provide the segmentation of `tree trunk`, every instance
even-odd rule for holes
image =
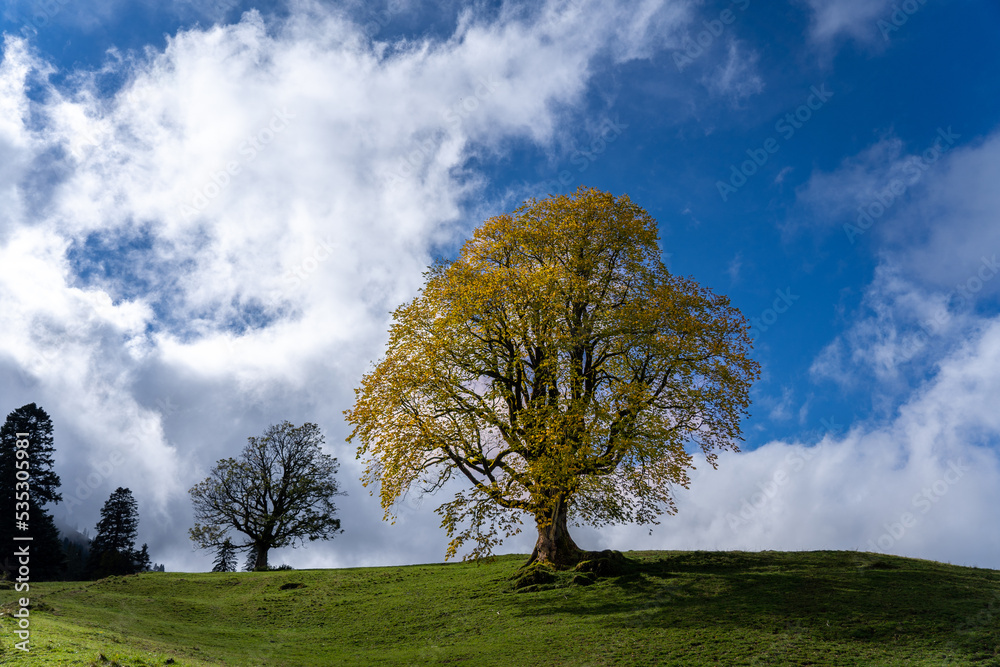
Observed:
[[[569,533],[567,525],[567,511],[565,501],[560,500],[556,505],[554,512],[550,513],[548,518],[544,516],[536,519],[538,538],[533,552],[528,564],[538,561],[547,563],[557,568],[567,568],[572,567],[578,563],[586,553],[575,544]],[[554,519],[549,519],[554,514]]]
[[[255,545],[256,554],[255,571],[266,571],[268,568],[268,547],[265,545]]]

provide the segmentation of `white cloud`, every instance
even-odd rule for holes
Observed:
[[[892,405],[898,392],[904,390],[982,325],[975,311],[994,303],[1000,291],[1000,234],[995,223],[995,211],[1000,209],[1000,198],[994,185],[1000,174],[1000,135],[994,134],[980,142],[960,146],[961,136],[949,128],[941,128],[923,150],[906,153],[899,139],[885,139],[845,161],[831,173],[816,172],[797,194],[809,213],[796,223],[843,230],[829,241],[849,247],[849,240],[864,239],[873,245],[879,258],[875,275],[845,332],[830,343],[812,365],[813,374],[847,385],[874,380],[883,384]]]
[[[846,161],[833,173],[817,173],[797,194],[817,218],[818,225],[853,223],[859,209],[883,197],[886,213],[867,229],[879,259],[873,278],[844,332],[832,340],[812,364],[814,378],[833,380],[854,392],[870,394],[875,410],[868,422],[856,424],[846,436],[829,435],[813,448],[815,458],[787,481],[773,498],[756,497],[761,506],[750,520],[731,529],[711,507],[711,496],[729,497],[728,506],[740,507],[758,491],[753,485],[786,468],[783,456],[808,452],[798,444],[772,443],[729,461],[733,473],[709,472],[698,479],[690,500],[694,517],[682,519],[677,541],[692,537],[695,522],[712,525],[696,544],[708,548],[871,548],[870,539],[881,551],[996,568],[997,537],[983,528],[998,500],[995,481],[1000,470],[996,447],[1000,442],[1000,415],[993,401],[1000,387],[1000,318],[995,316],[998,265],[992,254],[998,243],[995,220],[998,203],[995,185],[1000,156],[998,135],[965,145],[955,142],[942,152],[944,137],[955,137],[950,128],[942,128],[927,148],[908,153],[900,140],[888,137]],[[904,192],[890,200],[884,188],[895,181]],[[743,477],[746,468],[759,474]]]
[[[764,88],[763,80],[756,69],[759,58],[758,52],[752,50],[748,52],[738,40],[730,40],[727,47],[725,61],[701,79],[708,90],[717,95],[728,98],[735,105],[743,99],[761,93]]]
[[[782,396],[780,401],[774,401],[774,405],[770,406],[769,419],[777,421],[786,421],[792,418],[791,408],[793,407],[794,393],[790,388],[784,387],[782,390]]]
[[[983,139],[970,141],[946,156],[939,167],[928,171],[921,189],[884,228],[886,251],[907,275],[927,286],[960,294],[970,301],[1000,295],[1000,280],[995,279],[996,271],[980,271],[985,260],[992,265],[994,255],[1000,256],[1000,227],[995,213],[1000,209],[1000,192],[996,187],[1000,174],[1000,132],[994,132]],[[972,139],[964,136],[960,141]]]
[[[726,272],[730,279],[731,283],[736,283],[740,278],[740,273],[743,266],[743,261],[742,252],[737,252],[735,256],[730,261],[727,267]]]
[[[875,275],[845,332],[830,342],[813,363],[811,370],[815,377],[831,379],[847,387],[873,381],[881,388],[880,395],[894,400],[899,391],[908,391],[914,381],[925,376],[928,369],[975,329],[977,324],[965,309],[958,308],[949,294],[927,291],[907,280],[889,264],[883,264],[876,269]]]
[[[804,0],[813,13],[810,30],[812,38],[819,42],[830,42],[841,36],[845,35],[862,42],[869,42],[880,35],[876,22],[890,11],[890,0]]]
[[[831,172],[816,171],[797,192],[797,201],[803,208],[789,223],[786,231],[805,228],[834,231],[846,245],[872,241],[883,259],[905,278],[925,288],[951,292],[969,301],[1000,292],[1000,282],[992,279],[996,271],[983,271],[990,277],[979,275],[982,265],[994,266],[993,255],[1000,250],[1000,230],[995,223],[995,212],[1000,206],[1000,194],[994,186],[1000,176],[1000,131],[981,139],[970,137],[951,125],[927,130],[923,139],[908,149],[898,137],[887,137],[845,160]]]
[[[855,155],[845,158],[837,168],[829,172],[817,171],[797,191],[797,200],[808,208],[809,215],[793,219],[788,225],[789,229],[803,226],[836,228],[845,239],[852,244],[869,233],[881,234],[885,221],[897,216],[904,201],[911,196],[914,186],[938,177],[949,152],[954,147],[935,134],[928,143],[927,150],[907,153],[903,142],[897,137],[887,136]]]
[[[17,185],[24,177],[32,159],[33,138],[22,121],[27,112],[26,88],[30,71],[39,67],[40,63],[34,63],[25,51],[23,43],[8,37],[4,39],[4,51],[12,55],[0,62],[0,241],[4,240],[14,224],[24,215],[24,197]]]
[[[270,22],[250,11],[237,24],[187,30],[169,38],[165,51],[111,57],[100,75],[117,74],[128,81],[111,99],[98,93],[93,72],[66,73],[71,84],[58,88],[44,82],[48,69],[21,40],[7,40],[0,66],[0,165],[0,379],[0,399],[12,408],[34,400],[51,412],[56,425],[57,465],[68,501],[55,509],[61,521],[91,529],[101,504],[116,486],[131,486],[141,507],[140,539],[149,541],[153,558],[173,568],[204,566],[208,556],[193,556],[185,536],[192,519],[186,491],[219,458],[236,454],[248,437],[281,420],[318,422],[343,465],[340,478],[350,495],[340,501],[346,533],[331,544],[288,555],[289,561],[344,565],[439,560],[444,552],[443,534],[428,507],[394,528],[380,523],[381,511],[357,482],[360,473],[342,417],[362,372],[381,352],[390,310],[414,294],[433,251],[466,235],[486,204],[472,200],[481,183],[464,165],[472,151],[499,151],[511,141],[552,142],[565,112],[580,113],[595,59],[609,53],[618,62],[655,53],[686,17],[686,4],[646,1],[637,9],[623,3],[567,2],[546,4],[542,24],[523,20],[514,11],[491,23],[467,14],[452,37],[395,43],[371,41],[363,26],[313,3],[297,3],[288,20]],[[63,156],[43,169],[29,168],[42,154]],[[45,94],[27,97],[25,82],[34,76]]]

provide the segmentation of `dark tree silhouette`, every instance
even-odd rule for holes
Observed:
[[[137,504],[129,488],[118,487],[101,509],[101,518],[97,525],[97,534],[90,546],[90,553],[87,565],[87,573],[92,578],[100,578],[108,576],[133,574],[148,569],[150,563],[147,547],[145,543],[140,551],[135,550],[135,543],[139,518]]]
[[[247,555],[246,560],[244,566],[244,571],[251,572],[256,570],[256,553],[252,550],[250,550]]]
[[[54,442],[52,421],[46,411],[33,402],[9,413],[4,424],[0,429],[0,448],[5,462],[12,462],[16,456],[17,433],[28,433],[27,457],[32,499],[40,505],[59,502],[62,498],[57,490],[61,483],[59,476],[53,470],[53,462]]]
[[[338,467],[336,459],[322,452],[323,437],[317,425],[308,423],[298,428],[288,421],[269,427],[262,437],[250,437],[240,457],[220,460],[205,480],[190,489],[197,521],[189,536],[201,548],[218,548],[226,540],[231,529],[248,537],[243,543],[235,545],[237,549],[250,549],[255,570],[268,570],[268,550],[300,544],[305,540],[330,539],[341,532],[339,519],[335,518],[336,508],[332,501],[333,496],[340,495],[335,477]]]
[[[237,567],[237,559],[236,549],[232,542],[228,537],[218,548],[213,566],[212,572],[235,572]]]
[[[29,543],[32,580],[54,579],[63,575],[66,563],[58,531],[51,517],[45,510],[45,504],[60,502],[61,496],[57,491],[61,480],[53,470],[54,437],[52,421],[48,414],[33,402],[10,412],[0,430],[0,528],[0,548],[5,556],[13,553],[15,549]],[[30,542],[18,542],[15,548],[14,535],[33,538]],[[6,559],[2,569],[9,571]]]
[[[75,581],[80,580],[85,578],[87,558],[89,551],[90,540],[82,535],[78,534],[72,537],[63,537],[61,541],[62,545],[62,550],[66,557],[67,562],[64,574],[65,580]]]
[[[145,542],[139,551],[134,553],[133,566],[136,572],[143,572],[150,571],[152,565],[148,551],[148,546]]]

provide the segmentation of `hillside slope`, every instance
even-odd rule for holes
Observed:
[[[48,665],[418,665],[1000,665],[1000,572],[896,557],[848,552],[628,552],[637,563],[629,572],[588,585],[570,585],[568,575],[545,590],[514,592],[507,581],[526,557],[504,556],[491,563],[223,574],[152,573],[93,582],[32,584],[31,656],[14,649],[14,619],[3,615],[0,663]],[[0,600],[9,614],[15,591],[1,590]]]

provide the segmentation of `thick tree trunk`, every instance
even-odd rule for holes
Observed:
[[[555,518],[541,517],[536,520],[538,536],[534,550],[528,564],[539,562],[547,563],[557,568],[569,568],[577,564],[587,552],[580,549],[574,542],[569,533],[567,525],[567,511],[565,502],[558,502],[553,513]]]
[[[266,571],[268,567],[268,547],[263,545],[255,545],[256,554],[255,571]]]

